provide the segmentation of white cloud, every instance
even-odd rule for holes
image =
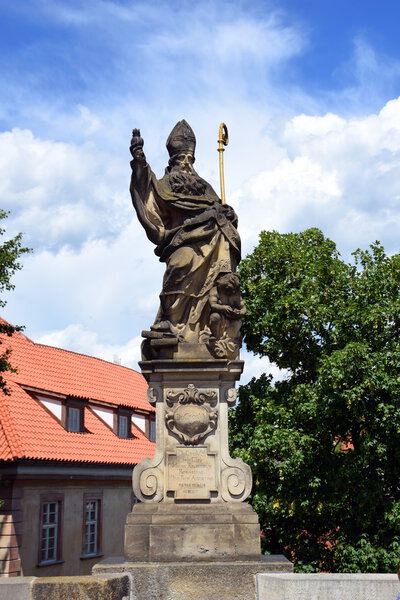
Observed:
[[[64,329],[45,332],[34,341],[43,344],[62,348],[66,348],[72,351],[97,357],[108,361],[117,363],[138,370],[137,364],[140,359],[140,351],[141,337],[137,336],[133,337],[123,344],[106,344],[101,342],[97,333],[87,329],[81,324],[70,324]]]
[[[28,234],[26,242],[37,250],[43,247],[59,247],[65,244],[76,247],[92,237],[106,237],[114,233],[129,213],[129,202],[121,203],[121,196],[128,198],[127,186],[128,176],[123,177],[124,171],[118,160],[97,148],[91,142],[80,145],[36,138],[30,130],[14,130],[0,134],[0,193],[3,208],[12,209],[12,226],[14,231],[23,231]]]
[[[91,240],[75,251],[65,246],[55,253],[47,250],[35,253],[26,259],[23,271],[17,273],[14,280],[16,288],[9,297],[9,302],[5,310],[5,317],[12,322],[29,324],[36,323],[32,338],[45,329],[64,329],[71,323],[78,323],[90,330],[98,331],[103,342],[128,339],[153,323],[158,306],[158,292],[161,286],[162,267],[152,252],[152,248],[132,214],[131,222],[111,241],[103,240]]]
[[[41,11],[43,16],[46,16],[55,22],[59,22],[71,26],[80,27],[89,25],[93,27],[94,25],[107,27],[114,26],[119,23],[131,23],[138,20],[143,9],[139,2],[134,5],[125,6],[117,2],[105,0],[88,1],[84,3],[74,0],[67,2],[60,0],[54,0],[50,3],[45,0],[37,0],[37,4]]]
[[[97,115],[93,114],[91,110],[87,107],[78,103],[77,107],[83,120],[87,125],[85,129],[85,134],[89,136],[90,135],[95,133],[102,128],[102,124],[101,120]]]
[[[332,113],[322,117],[298,115],[288,122],[280,139],[275,139],[275,143],[279,148],[280,160],[272,168],[262,171],[234,193],[233,202],[241,216],[242,235],[247,249],[260,229],[276,229],[282,232],[293,230],[298,231],[309,227],[318,226],[338,244],[340,250],[347,254],[359,247],[365,247],[379,238],[386,244],[389,252],[398,251],[400,180],[400,98],[388,102],[379,113],[360,118],[345,119]]]
[[[272,376],[275,381],[284,379],[287,371],[279,369],[275,364],[270,362],[267,357],[262,357],[256,356],[245,349],[242,349],[241,354],[241,359],[245,361],[243,373],[240,382],[241,385],[247,384],[253,377],[258,378],[264,373],[272,375]]]
[[[381,84],[387,84],[388,80],[392,79],[400,74],[400,63],[392,58],[379,53],[369,42],[364,36],[356,36],[353,41],[354,49],[354,67],[358,82],[361,87],[367,88],[373,93],[380,89]]]
[[[190,12],[182,11],[182,16],[186,22],[186,26],[182,28],[180,19],[169,15],[169,27],[165,27],[163,31],[156,31],[149,38],[148,44],[154,49],[163,50],[169,55],[187,54],[198,59],[202,62],[212,57],[214,63],[208,65],[212,70],[216,62],[220,62],[224,65],[237,65],[246,61],[249,68],[249,61],[267,66],[271,66],[292,57],[300,52],[305,44],[305,40],[300,29],[284,23],[282,17],[271,11],[263,18],[257,19],[239,10],[235,11],[230,10],[228,15],[224,14],[224,20],[219,12],[226,13],[226,4],[221,3],[220,7],[210,6],[205,10],[200,5],[193,7]]]
[[[356,114],[360,115],[370,111],[374,111],[392,97],[398,94],[400,74],[400,61],[397,56],[391,56],[385,53],[383,44],[374,46],[365,34],[353,37],[353,46],[352,53],[340,64],[335,67],[333,75],[337,85],[319,96],[318,101],[323,103],[326,109],[341,113],[350,116]]]

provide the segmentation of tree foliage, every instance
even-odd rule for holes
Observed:
[[[14,237],[6,240],[0,244],[0,294],[13,289],[14,285],[11,283],[11,279],[17,270],[21,269],[22,265],[19,261],[21,255],[31,250],[22,246],[22,234],[18,234]],[[1,373],[8,371],[15,372],[16,369],[10,364],[10,350],[6,349],[0,354],[0,391],[6,394],[10,394],[4,379],[1,375]],[[16,331],[21,331],[21,327],[12,325],[0,320],[0,333],[10,336]],[[0,220],[7,218],[8,214],[6,211],[0,209]],[[6,301],[0,297],[0,307],[5,307]],[[4,236],[6,230],[0,227],[0,236]]]
[[[334,244],[316,228],[297,234],[262,233],[258,247],[242,262],[240,270],[247,313],[244,325],[244,338],[248,348],[257,354],[266,356],[284,370],[283,380],[275,381],[264,375],[239,389],[240,404],[231,414],[231,439],[234,453],[241,456],[252,467],[254,479],[252,502],[260,517],[265,551],[284,554],[295,561],[296,570],[310,571],[387,572],[397,569],[400,552],[400,255],[387,256],[378,241],[366,251],[356,250],[353,265],[343,262]]]

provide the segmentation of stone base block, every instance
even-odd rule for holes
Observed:
[[[257,584],[258,591],[257,600],[378,600],[397,600],[400,594],[400,584],[396,574],[327,574],[323,573],[309,574],[288,574],[257,574]]]
[[[6,577],[2,576],[0,579],[0,600],[28,600],[32,597],[31,592],[33,583],[36,578],[34,577],[24,577],[20,576],[14,577]]]
[[[131,600],[256,600],[256,573],[284,571],[289,572],[293,569],[291,564],[284,556],[275,556],[260,556],[257,560],[226,562],[179,562],[137,563],[121,562],[121,558],[108,559],[96,565],[93,569],[93,574],[97,575],[101,573],[131,573]]]
[[[161,502],[152,504],[148,503],[137,504],[128,516],[125,531],[125,560],[132,562],[185,561],[206,561],[215,560],[224,561],[258,559],[260,555],[260,531],[258,517],[250,505],[243,503],[204,504],[200,503],[182,504]]]
[[[111,573],[100,573],[96,576],[84,575],[74,577],[70,576],[66,577],[34,577],[30,584],[30,589],[26,595],[18,595],[17,590],[10,589],[10,595],[6,596],[7,600],[86,600],[90,599],[103,600],[127,600],[130,592],[130,583],[128,573],[117,574]]]

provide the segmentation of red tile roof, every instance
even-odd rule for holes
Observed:
[[[84,413],[85,433],[66,432],[58,419],[23,387],[27,387],[53,393],[129,407],[141,411],[154,412],[153,408],[146,400],[147,385],[142,375],[131,369],[89,356],[35,343],[21,333],[16,333],[11,337],[0,335],[1,353],[8,347],[12,350],[10,362],[18,368],[18,373],[4,373],[11,395],[7,396],[0,392],[0,459],[13,460],[21,458],[118,464],[137,464],[143,457],[152,457],[155,447],[137,426],[132,425],[133,438],[125,439],[118,438],[107,424],[92,411],[90,403],[85,406]]]

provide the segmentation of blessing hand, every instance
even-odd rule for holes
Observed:
[[[140,129],[136,128],[132,130],[132,136],[130,148],[130,151],[134,159],[142,163],[147,162],[143,151],[144,141],[140,134]]]

